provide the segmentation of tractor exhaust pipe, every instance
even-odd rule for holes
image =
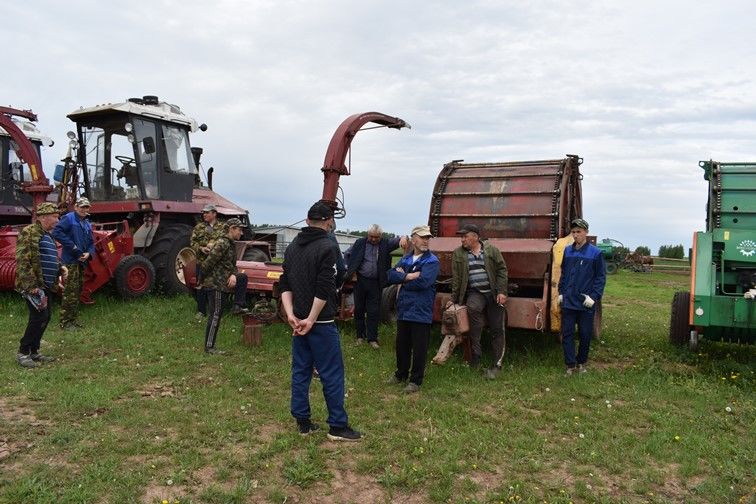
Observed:
[[[213,166],[208,169],[207,176],[208,187],[211,191],[212,189],[212,178],[214,170]]]

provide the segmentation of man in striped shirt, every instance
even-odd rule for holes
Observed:
[[[25,332],[21,339],[18,353],[16,358],[19,365],[26,368],[34,368],[41,362],[51,362],[55,358],[43,355],[39,351],[42,337],[50,319],[50,293],[55,290],[60,290],[60,279],[65,280],[68,273],[66,267],[61,265],[58,255],[56,244],[50,233],[59,220],[59,211],[53,203],[46,202],[38,205],[36,222],[24,228],[19,234],[16,247],[16,273],[15,288],[25,298],[29,312],[29,318]]]
[[[495,379],[501,370],[505,349],[505,332],[504,305],[507,299],[508,278],[506,264],[500,251],[494,246],[482,240],[479,227],[473,224],[466,224],[457,233],[461,235],[461,246],[454,250],[452,257],[452,303],[466,304],[470,321],[469,336],[472,348],[471,368],[478,368],[482,356],[481,343],[481,335],[484,324],[488,325],[491,336],[494,355],[493,364],[483,373],[487,379]]]

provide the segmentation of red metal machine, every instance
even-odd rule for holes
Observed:
[[[344,204],[337,199],[340,175],[350,175],[352,168],[345,163],[353,139],[359,131],[382,127],[395,129],[410,128],[410,125],[401,119],[376,112],[368,112],[350,116],[343,121],[333,134],[326,153],[322,170],[324,174],[324,186],[321,201],[332,207],[338,219],[345,215]],[[243,260],[245,244],[237,244],[237,268],[249,276],[248,291],[252,296],[254,305],[262,306],[279,297],[278,280],[282,272],[281,264]],[[342,296],[340,318],[347,318],[352,315],[346,300],[346,296]],[[190,284],[194,284],[195,280],[192,267],[186,267],[184,273],[190,277]],[[350,286],[346,285],[342,292],[347,295],[350,291]],[[373,123],[377,126],[363,128],[367,123]]]
[[[582,215],[581,176],[579,170],[582,160],[577,156],[569,155],[562,159],[538,161],[498,163],[464,163],[456,160],[445,165],[438,176],[433,192],[429,215],[429,224],[434,235],[430,246],[441,262],[435,310],[436,319],[440,321],[440,311],[450,297],[451,259],[453,250],[460,246],[460,237],[455,232],[465,224],[475,224],[480,228],[483,236],[501,250],[508,267],[509,293],[506,309],[507,327],[559,331],[559,314],[551,300],[555,299],[562,253],[568,238],[571,220]],[[600,328],[600,308],[598,312]]]

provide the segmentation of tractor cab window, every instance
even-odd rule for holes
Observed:
[[[28,164],[22,162],[16,151],[17,147],[14,141],[10,140],[9,142],[10,146],[8,153],[8,161],[7,168],[10,173],[10,178],[16,182],[28,182],[32,180],[30,169]],[[35,145],[39,155],[39,150],[36,144]]]
[[[94,127],[87,129],[85,141],[87,148],[87,167],[90,184],[91,199],[103,201],[134,199],[140,198],[136,187],[137,179],[129,173],[129,167],[136,171],[133,145],[129,141],[126,132],[119,123],[118,129],[113,129]],[[88,147],[93,143],[94,147]]]
[[[195,174],[197,170],[192,158],[187,132],[185,129],[170,125],[162,125],[164,154],[163,161],[163,166],[166,171]]]

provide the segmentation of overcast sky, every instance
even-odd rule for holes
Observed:
[[[338,223],[339,229],[364,229],[375,221],[391,232],[405,233],[416,224],[427,222],[432,188],[443,163],[456,159],[479,162],[562,158],[566,153],[583,156],[583,204],[593,235],[618,239],[630,247],[683,243],[687,250],[693,232],[705,226],[706,186],[698,160],[756,161],[756,2],[627,1],[559,2],[451,1],[139,1],[125,2],[0,0],[4,38],[0,103],[36,111],[40,128],[58,144],[43,153],[47,175],[64,152],[65,134],[74,125],[64,116],[78,108],[152,93],[175,105],[210,128],[193,136],[192,145],[204,147],[203,167],[215,167],[214,188],[250,211],[253,223],[289,224],[299,221],[322,192],[322,162],[330,137],[344,118],[357,112],[376,111],[403,118],[412,125],[412,130],[373,130],[360,133],[352,144],[352,175],[341,179],[348,215]]]

